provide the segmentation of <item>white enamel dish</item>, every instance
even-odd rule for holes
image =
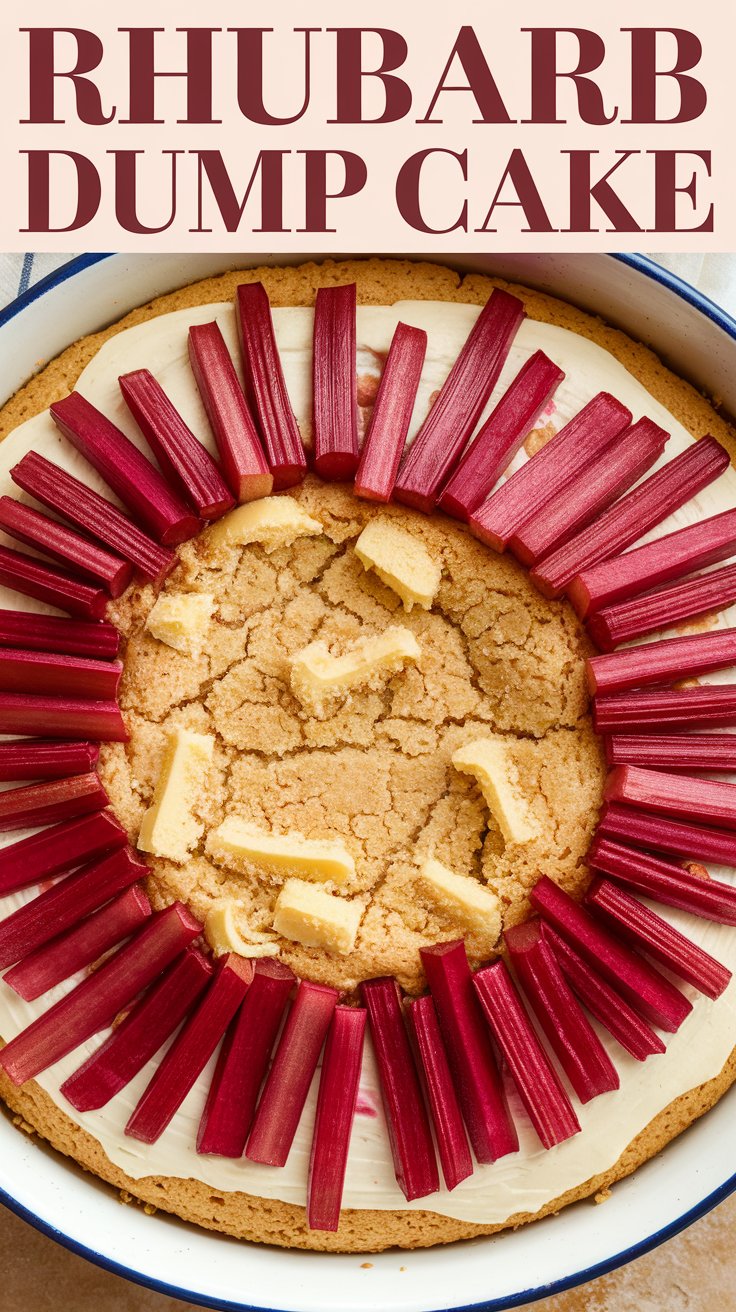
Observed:
[[[671,1237],[736,1189],[729,1165],[736,1157],[736,1091],[732,1090],[712,1111],[631,1178],[618,1184],[603,1208],[584,1202],[518,1232],[436,1249],[368,1255],[321,1255],[250,1245],[199,1230],[161,1214],[151,1218],[135,1207],[121,1207],[113,1191],[14,1128],[8,1115],[0,1118],[0,1199],[12,1210],[71,1250],[119,1274],[170,1295],[215,1308],[270,1309],[277,1312],[409,1312],[509,1308],[581,1283],[624,1263]],[[696,292],[641,256],[513,256],[453,261],[460,267],[497,273],[547,290],[598,314],[653,347],[675,369],[736,414],[736,322]],[[8,398],[38,367],[78,337],[97,330],[160,293],[248,261],[219,256],[116,255],[79,257],[0,313],[0,401]]]

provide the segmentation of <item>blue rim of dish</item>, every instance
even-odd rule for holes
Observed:
[[[444,1312],[501,1312],[557,1294],[594,1280],[644,1255],[675,1236],[714,1208],[736,1190],[736,1173],[689,1210],[661,1229],[605,1260],[552,1282],[496,1299],[457,1306]],[[16,1215],[69,1251],[114,1274],[160,1293],[204,1307],[230,1312],[285,1312],[281,1309],[257,1307],[251,1304],[215,1298],[162,1281],[134,1270],[68,1236],[19,1202],[0,1187],[0,1202]],[[663,286],[703,314],[736,342],[736,320],[715,303],[678,277],[643,255],[613,252],[610,256]],[[69,261],[34,285],[0,312],[0,327],[10,321],[43,294],[103,260],[111,258],[111,254],[86,254]]]

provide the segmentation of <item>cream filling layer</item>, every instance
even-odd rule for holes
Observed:
[[[542,1150],[511,1087],[508,1092],[520,1137],[519,1153],[479,1168],[452,1193],[445,1191],[407,1205],[395,1181],[374,1061],[367,1041],[357,1113],[349,1155],[344,1198],[345,1208],[424,1209],[469,1222],[497,1224],[518,1213],[531,1213],[613,1165],[630,1142],[669,1102],[719,1073],[736,1042],[736,985],[734,981],[716,1004],[683,986],[696,1005],[677,1035],[667,1037],[667,1053],[637,1064],[600,1031],[620,1075],[621,1088],[582,1107],[575,1101],[582,1133],[550,1151]],[[39,1077],[38,1083],[64,1111],[99,1141],[111,1162],[135,1179],[151,1175],[199,1179],[218,1192],[233,1190],[304,1205],[317,1082],[316,1078],[286,1167],[278,1169],[246,1162],[198,1156],[194,1149],[197,1128],[215,1058],[196,1084],[158,1144],[148,1147],[124,1136],[123,1127],[156,1066],[156,1060],[101,1111],[78,1115],[59,1093],[60,1085],[106,1037],[100,1034]],[[233,307],[218,303],[179,311],[144,322],[109,339],[82,373],[77,388],[111,417],[135,441],[143,445],[119,395],[118,375],[144,366],[152,370],[194,431],[212,448],[208,425],[187,361],[187,326],[217,318],[237,362],[239,357]],[[542,348],[567,373],[544,420],[557,429],[599,390],[610,390],[638,416],[646,413],[672,434],[664,459],[670,459],[692,441],[687,432],[618,361],[596,344],[561,327],[526,320],[519,331],[486,413],[531,353]],[[432,302],[403,302],[390,307],[361,307],[358,311],[358,373],[375,375],[399,319],[428,332],[428,350],[410,433],[414,435],[478,314],[478,307]],[[292,404],[306,439],[311,427],[311,310],[304,308],[275,309],[274,322]],[[102,482],[60,435],[47,413],[18,427],[0,446],[0,494],[16,492],[8,471],[28,449],[38,450],[109,496]],[[668,918],[736,973],[736,931],[669,911]],[[0,1033],[8,1041],[73,985],[63,984],[35,1003],[26,1003],[0,980]],[[667,522],[667,532],[736,504],[736,472],[730,470]],[[49,610],[0,588],[0,606]],[[32,890],[0,900],[2,918],[35,894]],[[25,834],[2,835],[3,844]],[[526,459],[522,450],[513,465]]]

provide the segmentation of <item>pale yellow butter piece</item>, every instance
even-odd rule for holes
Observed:
[[[285,938],[298,942],[307,947],[321,948],[344,956],[353,950],[363,911],[362,903],[349,901],[326,892],[305,881],[292,878],[285,883],[276,901],[273,924],[276,931]]]
[[[145,626],[154,638],[183,653],[196,658],[201,654],[214,610],[214,600],[212,596],[204,593],[162,593],[157,599],[147,617]]]
[[[441,909],[452,915],[457,924],[468,930],[482,930],[497,937],[501,928],[501,916],[498,898],[490,889],[473,878],[453,872],[433,857],[426,857],[420,867],[420,879],[431,898]]]
[[[206,915],[204,926],[204,935],[216,957],[232,952],[242,956],[253,958],[278,955],[278,948],[275,944],[275,936],[270,933],[262,933],[247,927],[244,934],[238,926],[238,913],[241,909],[233,898],[214,904]]]
[[[238,863],[249,862],[284,875],[296,875],[316,881],[332,881],[341,885],[355,873],[354,858],[340,840],[309,839],[297,832],[276,834],[261,830],[237,817],[229,817],[208,836],[207,851],[217,859]]]
[[[140,850],[178,862],[187,861],[190,852],[203,833],[204,825],[196,819],[193,808],[200,795],[213,755],[214,737],[178,727],[170,733],[152,803],[143,817],[137,844]]]
[[[433,559],[422,542],[405,530],[387,519],[375,518],[366,526],[356,541],[355,552],[366,570],[373,569],[380,579],[400,597],[406,611],[410,611],[415,603],[426,610],[431,608],[441,580],[441,565]]]
[[[540,830],[521,789],[518,770],[510,755],[509,743],[499,736],[488,736],[471,742],[456,751],[452,758],[453,765],[460,771],[474,775],[507,843],[524,844],[538,837]]]
[[[294,656],[291,665],[291,687],[302,705],[309,709],[319,710],[325,702],[347,693],[353,688],[361,685],[376,688],[406,663],[418,661],[421,653],[420,645],[409,629],[394,625],[380,634],[361,638],[352,643],[343,655],[333,656],[323,640],[314,641]]]
[[[283,495],[262,498],[239,506],[224,516],[207,531],[207,544],[213,548],[243,546],[258,542],[268,553],[282,546],[291,545],[298,537],[320,535],[323,531],[322,524],[308,515],[294,498]]]

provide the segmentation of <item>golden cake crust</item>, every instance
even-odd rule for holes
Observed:
[[[161,1208],[204,1227],[257,1242],[327,1251],[370,1252],[393,1246],[415,1248],[488,1234],[554,1213],[573,1201],[594,1196],[599,1200],[610,1187],[655,1154],[720,1098],[736,1077],[736,1050],[717,1077],[674,1100],[633,1140],[614,1166],[549,1203],[539,1213],[514,1215],[503,1225],[473,1225],[426,1211],[345,1209],[336,1235],[307,1230],[304,1208],[235,1192],[219,1194],[201,1181],[151,1177],[133,1180],[111,1162],[96,1139],[70,1119],[34,1081],[19,1089],[0,1076],[0,1094],[17,1116],[19,1128],[36,1133],[56,1149],[120,1190],[124,1202],[139,1200],[148,1208]],[[236,271],[185,287],[141,307],[101,332],[80,340],[49,363],[0,410],[0,438],[65,394],[104,341],[115,333],[158,314],[206,302],[231,300],[238,282],[262,280],[274,305],[312,304],[317,287],[356,281],[359,303],[387,304],[404,298],[484,303],[494,285],[504,286],[524,301],[529,317],[563,326],[599,343],[614,356],[697,437],[711,431],[736,456],[736,433],[697,390],[667,370],[652,352],[596,318],[542,293],[479,275],[461,276],[448,267],[419,262],[372,259]]]

